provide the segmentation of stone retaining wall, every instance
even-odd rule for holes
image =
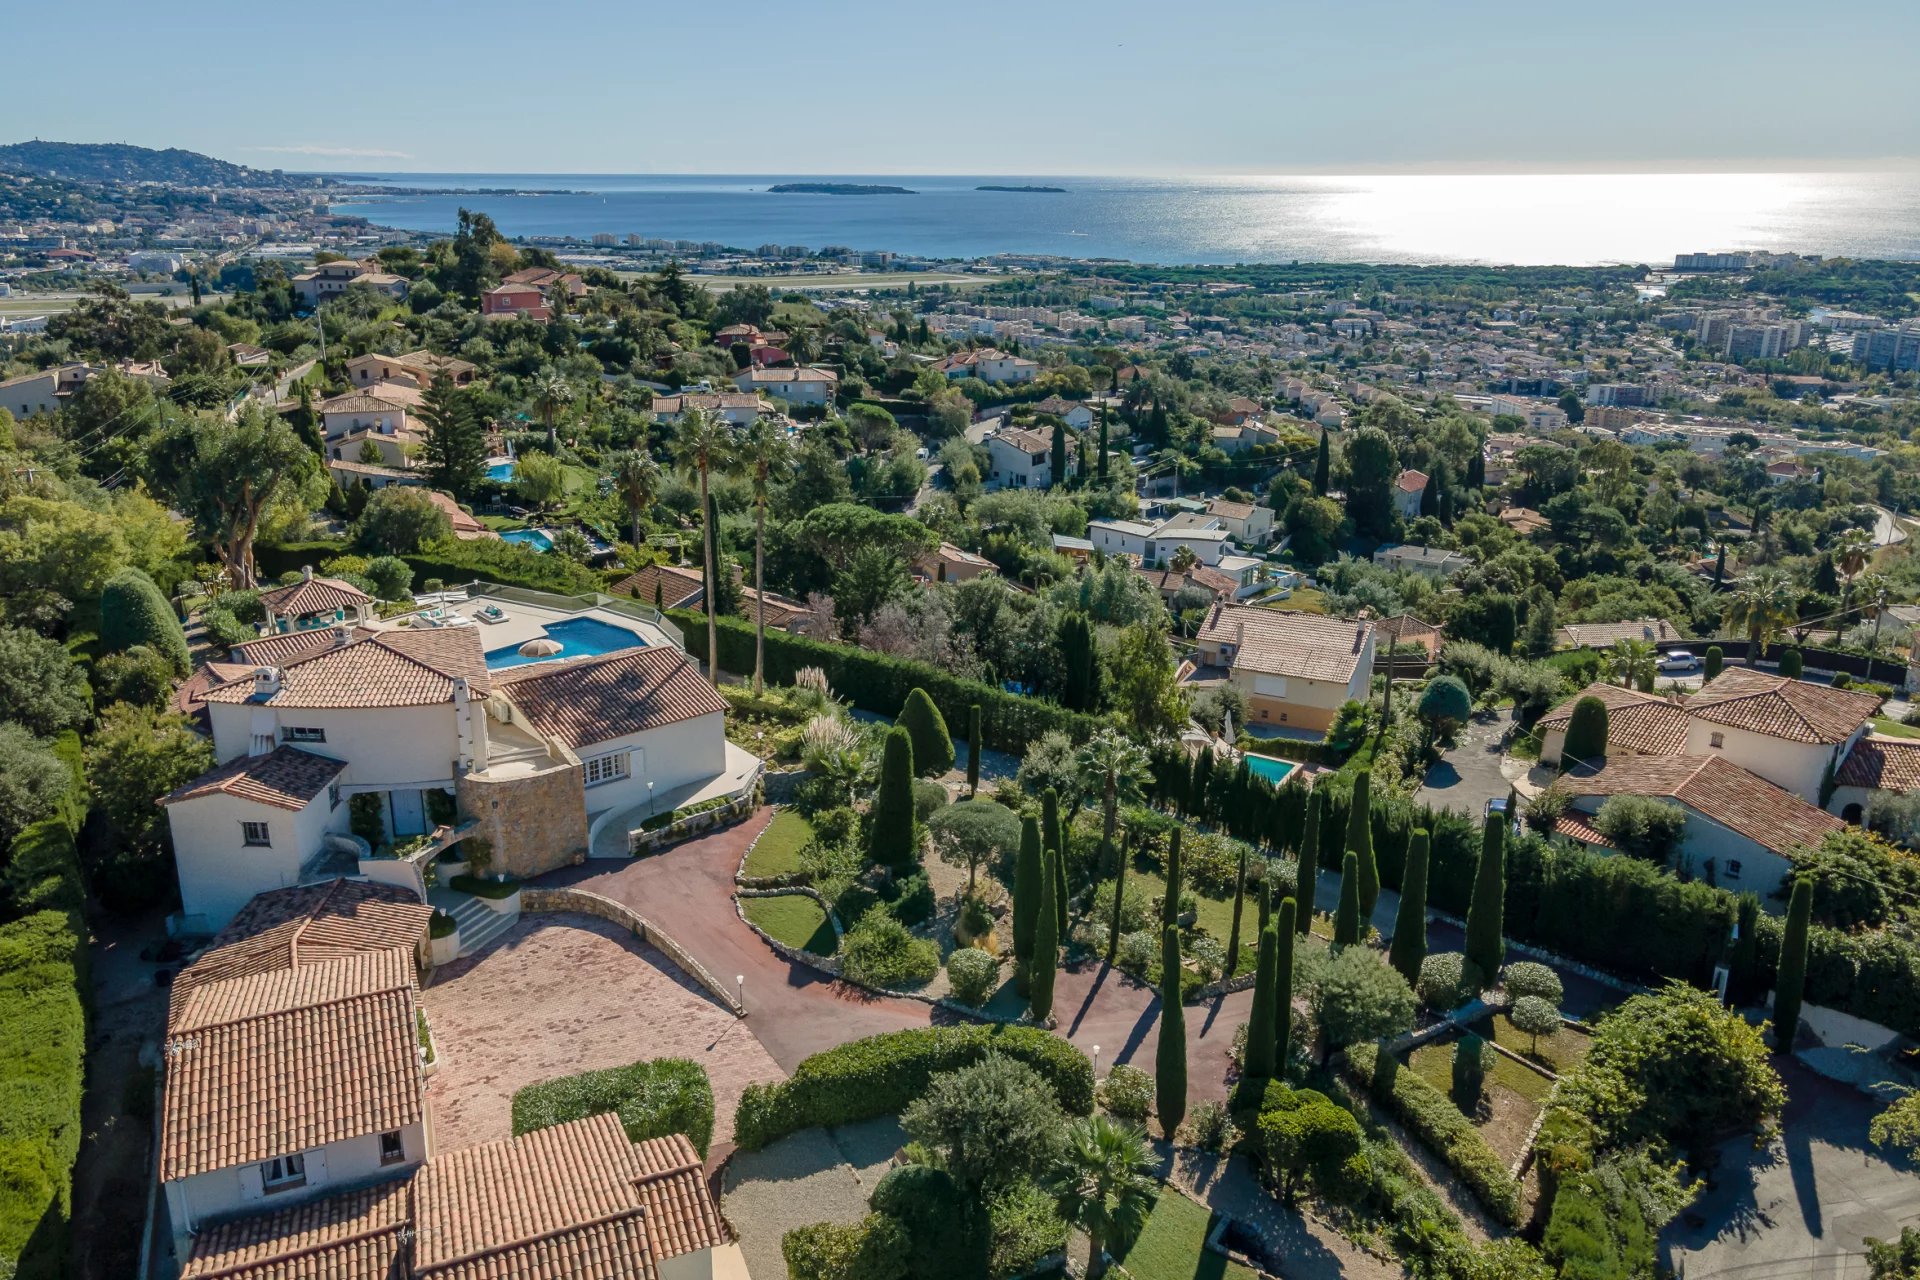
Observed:
[[[522,909],[527,912],[577,913],[602,919],[628,929],[643,941],[660,950],[686,974],[702,986],[737,1017],[744,1017],[746,1012],[735,993],[724,986],[670,936],[661,931],[643,916],[611,898],[578,888],[543,888],[528,886],[521,889]]]
[[[651,831],[635,829],[628,833],[628,851],[635,857],[646,856],[711,830],[743,820],[759,807],[759,788],[757,782],[745,792],[723,805],[693,814]]]

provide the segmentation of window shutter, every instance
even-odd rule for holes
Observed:
[[[260,1164],[241,1165],[237,1171],[241,1199],[250,1202],[261,1200],[264,1196],[264,1172]]]
[[[327,1170],[326,1153],[324,1148],[316,1148],[305,1153],[305,1172],[307,1187],[325,1186],[327,1180]]]

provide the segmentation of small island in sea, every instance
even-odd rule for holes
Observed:
[[[792,182],[769,186],[766,190],[771,193],[793,193],[839,195],[883,195],[916,194],[913,190],[898,186],[853,184],[826,182]]]
[[[977,186],[974,190],[981,191],[1019,193],[1066,193],[1066,189],[1054,186],[1034,185],[990,185]]]

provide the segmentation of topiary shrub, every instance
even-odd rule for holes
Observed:
[[[1113,1067],[1099,1090],[1099,1099],[1102,1106],[1108,1113],[1118,1118],[1144,1122],[1151,1108],[1155,1089],[1153,1077],[1144,1071],[1121,1063]]]
[[[1556,1004],[1538,996],[1523,996],[1516,1000],[1507,1017],[1515,1029],[1531,1037],[1530,1053],[1538,1053],[1538,1039],[1544,1036],[1550,1037],[1558,1033],[1563,1025]]]
[[[938,708],[924,689],[916,687],[908,695],[895,724],[906,729],[912,741],[915,770],[923,778],[939,777],[954,768],[955,753],[948,727]]]
[[[887,911],[869,911],[843,937],[841,951],[842,973],[855,981],[878,987],[900,987],[921,985],[932,979],[939,970],[939,950],[933,942],[914,937],[903,923]]]
[[[999,962],[983,950],[972,947],[960,947],[949,956],[946,967],[953,997],[962,1003],[976,1008],[987,1002],[997,988],[999,980]]]
[[[1510,997],[1516,1000],[1527,997],[1538,997],[1557,1007],[1563,997],[1563,984],[1558,974],[1549,966],[1535,962],[1517,961],[1507,965],[1502,974],[1502,985]]]
[[[714,1123],[714,1095],[706,1070],[695,1062],[679,1058],[662,1058],[545,1081],[520,1089],[512,1099],[512,1131],[516,1136],[589,1116],[611,1112],[618,1116],[629,1138],[635,1141],[678,1133],[686,1135],[704,1160],[710,1145]]]
[[[949,800],[945,787],[937,782],[924,779],[915,779],[912,790],[914,810],[917,822],[924,824],[948,804]]]
[[[1417,992],[1423,1005],[1437,1012],[1451,1011],[1479,990],[1481,978],[1476,967],[1470,964],[1460,952],[1444,952],[1426,956],[1421,965]]]
[[[177,675],[186,675],[191,661],[184,633],[172,607],[155,583],[138,569],[126,568],[112,575],[103,586],[100,599],[100,640],[103,651],[120,652],[142,644],[165,658]],[[252,638],[252,628],[246,628],[243,638]]]

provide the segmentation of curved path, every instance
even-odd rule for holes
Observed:
[[[764,808],[741,824],[688,842],[659,855],[634,861],[595,860],[542,877],[539,884],[580,886],[623,902],[659,925],[722,981],[742,975],[748,1027],[783,1070],[791,1072],[804,1057],[839,1044],[888,1031],[957,1019],[916,1000],[874,995],[779,956],[735,914],[733,877],[749,844],[771,820],[773,810]],[[1100,1064],[1128,1063],[1152,1072],[1160,1010],[1158,994],[1097,961],[1062,970],[1057,984],[1055,1009],[1060,1033],[1090,1055],[1098,1045]],[[1251,1009],[1251,991],[1242,991],[1186,1008],[1190,1089],[1196,1099],[1225,1099],[1232,1037]]]

